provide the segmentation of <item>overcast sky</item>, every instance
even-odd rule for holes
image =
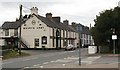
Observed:
[[[60,16],[61,18],[61,22],[66,19],[69,20],[70,24],[72,22],[80,23],[86,26],[89,26],[91,22],[92,26],[94,26],[94,22],[95,16],[99,14],[99,12],[116,7],[118,4],[119,0],[42,0],[44,1],[38,0],[19,0],[21,1],[17,0],[5,0],[7,1],[1,0],[0,5],[0,25],[1,25],[6,21],[15,21],[19,16],[19,5],[22,4],[23,6],[23,15],[28,14],[30,14],[30,8],[34,6],[38,7],[39,13],[39,15],[44,16],[45,16],[45,14],[50,12],[54,15],[52,16]]]

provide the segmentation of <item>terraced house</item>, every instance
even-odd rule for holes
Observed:
[[[56,49],[65,48],[65,46],[69,45],[67,44],[72,44],[77,47],[78,35],[74,28],[73,27],[69,25],[69,21],[67,20],[63,21],[63,23],[61,22],[60,17],[54,17],[53,18],[52,13],[46,13],[46,17],[40,16],[38,13],[38,8],[36,7],[32,7],[31,10],[31,14],[27,15],[26,14],[23,18],[22,16],[22,20],[21,24],[19,20],[17,20],[13,22],[4,22],[4,24],[2,26],[2,31],[3,29],[2,36],[3,41],[4,39],[4,44],[8,46],[8,47],[13,46],[14,46],[18,47],[19,43],[19,36],[21,36],[21,47],[24,48],[41,48]]]

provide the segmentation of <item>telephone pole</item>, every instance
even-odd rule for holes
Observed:
[[[21,30],[22,18],[22,5],[20,5],[20,14],[19,21],[20,19],[20,24],[19,37],[19,55],[21,55]]]

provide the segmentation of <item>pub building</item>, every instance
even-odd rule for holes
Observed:
[[[2,30],[3,30],[2,34],[2,38],[4,41],[4,45],[9,46],[7,47],[15,46],[13,47],[18,47],[19,45],[19,36],[21,36],[21,42],[20,40],[21,44],[21,48],[26,49],[35,49],[33,48],[38,49],[36,48],[40,49],[42,48],[53,49],[59,49],[64,48],[69,44],[71,44],[75,46],[76,47],[77,47],[78,39],[78,34],[75,29],[71,26],[69,25],[69,21],[64,19],[63,24],[60,19],[62,18],[58,17],[54,17],[53,18],[52,13],[46,13],[46,17],[40,16],[38,13],[38,9],[37,7],[33,7],[29,10],[31,10],[31,14],[27,15],[26,14],[23,18],[22,16],[22,20],[21,24],[19,19],[13,22],[4,22],[4,24],[2,26]]]

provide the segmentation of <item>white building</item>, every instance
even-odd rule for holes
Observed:
[[[3,26],[2,24],[3,34],[2,39],[4,39],[5,45],[10,46],[8,47],[13,46],[18,47],[19,42],[20,30],[21,32],[21,47],[24,48],[41,48],[56,49],[63,48],[69,44],[72,44],[77,47],[77,42],[78,44],[77,40],[78,36],[75,30],[75,29],[68,25],[69,24],[67,20],[65,20],[62,24],[60,21],[60,17],[52,17],[52,14],[47,12],[46,17],[40,16],[38,13],[38,9],[37,7],[33,7],[32,9],[31,7],[31,14],[27,16],[27,15],[24,16],[22,20],[22,22],[21,24],[19,20],[17,20],[14,22],[4,22]]]
[[[89,27],[83,25],[79,23],[80,24],[76,24],[74,21],[72,24],[72,25],[80,35],[81,43],[82,47],[86,47],[90,45],[94,45],[94,41],[91,34],[90,35],[90,31]]]

